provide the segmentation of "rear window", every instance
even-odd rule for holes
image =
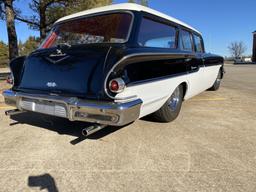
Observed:
[[[154,21],[146,18],[143,18],[141,24],[138,38],[138,42],[140,46],[148,47],[165,48],[172,48],[172,49],[176,48],[176,28],[172,26]]]
[[[81,44],[104,43],[124,43],[128,39],[129,31],[131,25],[132,19],[132,15],[128,13],[112,13],[114,14],[103,15],[86,18],[84,18],[68,21],[64,23],[60,23],[59,25],[55,26],[44,42],[42,44],[40,48],[48,48],[56,46],[60,44],[65,44],[74,45]]]
[[[191,51],[193,50],[192,43],[191,33],[187,31],[183,30],[181,30],[181,39],[182,49],[187,51]]]

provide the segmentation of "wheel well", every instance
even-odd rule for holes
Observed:
[[[221,79],[223,79],[225,71],[224,66],[221,66],[220,70],[221,72]]]
[[[182,86],[183,90],[183,100],[185,96],[187,91],[188,86],[186,82],[184,82],[180,84]]]

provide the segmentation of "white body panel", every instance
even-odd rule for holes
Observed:
[[[151,82],[142,83],[137,85],[131,86],[126,88],[123,92],[116,95],[117,98],[124,98],[135,95],[143,101],[143,103],[141,107],[140,118],[156,111],[161,108],[168,99],[172,94],[176,87],[183,83],[187,83],[187,90],[184,99],[188,99],[202,92],[211,87],[214,83],[217,77],[221,65],[217,65],[219,66],[201,67],[198,72],[191,73],[186,75],[159,80]]]
[[[200,69],[198,72],[192,73],[187,76],[187,79],[189,83],[187,92],[184,98],[186,100],[206,90],[211,87],[214,83],[216,79],[221,66],[222,65],[215,65],[217,66],[204,67],[200,67]]]
[[[83,16],[95,14],[104,12],[113,11],[120,11],[124,10],[129,11],[142,11],[158,16],[166,19],[172,22],[176,23],[200,33],[200,32],[187,24],[179,20],[174,18],[155,10],[149,8],[144,6],[133,3],[123,3],[121,4],[117,4],[101,7],[88,10],[80,12],[70,15],[63,17],[56,21],[56,23],[71,19]]]

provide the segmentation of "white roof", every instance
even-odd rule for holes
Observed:
[[[166,19],[173,22],[181,25],[188,28],[193,30],[201,34],[200,32],[189,25],[179,20],[169,16],[160,12],[144,6],[138,4],[132,3],[123,3],[119,4],[115,4],[97,8],[92,9],[80,12],[63,17],[56,21],[56,23],[70,19],[78,17],[92,14],[109,11],[125,10],[138,11],[142,11],[158,16]]]

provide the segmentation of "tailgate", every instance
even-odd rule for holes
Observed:
[[[108,48],[103,48],[99,49],[78,49],[66,51],[65,52],[56,50],[47,53],[39,54],[33,54],[28,57],[25,62],[23,74],[20,85],[19,84],[19,89],[34,90],[47,92],[52,93],[65,93],[77,95],[84,95],[85,97],[88,95],[92,95],[96,96],[102,88],[103,82],[102,76],[104,64],[105,59]]]

